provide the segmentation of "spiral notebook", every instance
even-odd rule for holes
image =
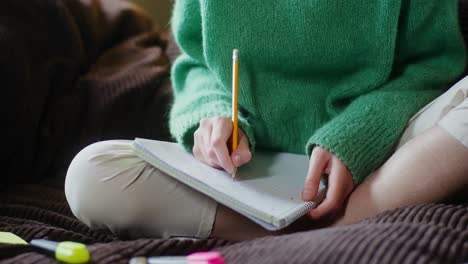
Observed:
[[[301,195],[308,167],[308,158],[304,155],[286,153],[256,152],[251,162],[238,169],[235,181],[227,172],[213,168],[200,162],[191,154],[186,152],[182,147],[175,143],[137,138],[133,142],[133,146],[140,157],[164,172],[194,189],[206,195],[243,215],[269,230],[278,230],[287,226],[302,216],[322,201],[325,195],[325,188],[321,185],[319,194],[314,202],[306,202],[302,201]]]

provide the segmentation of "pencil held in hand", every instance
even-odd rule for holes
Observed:
[[[238,50],[234,48],[233,55],[233,65],[232,88],[232,120],[233,124],[232,141],[232,152],[230,153],[234,153],[237,149],[238,145],[238,71],[239,67],[238,62]],[[235,178],[237,170],[237,168],[235,168],[233,174],[232,172],[232,177]]]

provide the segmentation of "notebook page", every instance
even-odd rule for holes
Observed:
[[[200,189],[192,186],[216,200],[237,211],[243,209],[240,213],[245,215],[254,220],[256,218],[267,222],[277,222],[294,214],[314,207],[314,203],[306,203],[302,201],[301,194],[308,167],[308,161],[307,156],[284,153],[276,153],[256,152],[251,163],[239,168],[235,182],[231,177],[231,175],[221,170],[217,170],[198,161],[178,144],[153,140],[136,139],[134,144],[137,148],[146,150],[146,152],[173,168],[192,178],[197,185],[203,184],[209,187]],[[252,209],[239,207],[238,203],[246,205]],[[166,172],[172,176],[178,178],[177,173]],[[194,185],[189,182],[184,182],[190,185]],[[280,225],[277,223],[273,226]]]

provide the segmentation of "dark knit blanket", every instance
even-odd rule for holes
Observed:
[[[349,226],[321,229],[242,242],[214,240],[170,239],[142,239],[134,241],[123,241],[106,230],[91,230],[73,216],[66,202],[61,182],[70,159],[84,146],[98,140],[141,137],[170,140],[167,129],[167,110],[171,101],[169,74],[170,63],[178,53],[176,44],[153,30],[150,20],[138,9],[122,0],[0,0],[0,78],[2,93],[2,126],[6,134],[0,158],[3,169],[0,184],[0,231],[13,232],[28,241],[35,238],[45,238],[58,241],[75,241],[89,244],[93,263],[126,263],[134,256],[183,255],[193,252],[217,249],[222,252],[228,264],[244,263],[460,263],[468,261],[468,205],[434,204],[394,210]],[[0,248],[0,263],[58,263],[53,259],[40,254],[25,246],[2,244]],[[463,31],[467,36],[468,0],[461,0],[460,16]]]

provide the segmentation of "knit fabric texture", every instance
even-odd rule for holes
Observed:
[[[443,92],[463,72],[465,61],[465,49],[458,22],[457,1],[419,0],[366,0],[350,1],[330,0],[308,1],[274,1],[268,4],[263,1],[216,1],[212,0],[176,1],[172,22],[173,32],[182,54],[173,65],[172,71],[175,99],[170,116],[170,129],[174,138],[190,151],[193,146],[193,134],[202,118],[231,115],[232,49],[239,49],[240,70],[239,91],[240,126],[248,137],[252,149],[257,148],[310,155],[313,147],[319,145],[335,154],[349,168],[357,185],[390,155],[410,117],[422,107]]]

